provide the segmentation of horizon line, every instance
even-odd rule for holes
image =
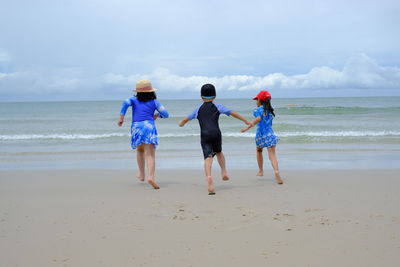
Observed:
[[[104,99],[98,100],[90,99],[87,99],[83,100],[25,100],[17,101],[13,100],[7,101],[0,101],[0,103],[48,103],[55,102],[53,103],[66,102],[98,102],[119,101],[123,101],[123,99]],[[299,97],[274,97],[274,99],[307,99],[328,98],[373,98],[377,97],[381,98],[400,97],[400,95],[394,95],[390,96],[321,96]],[[200,96],[195,98],[162,98],[162,100],[201,100]],[[227,98],[223,97],[225,98],[218,98],[216,99],[225,100],[235,100],[239,99],[244,100],[244,99],[251,100],[251,98],[242,98],[244,97],[236,98]]]

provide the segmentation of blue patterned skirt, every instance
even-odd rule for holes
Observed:
[[[144,120],[146,121],[134,122],[132,123],[131,130],[131,145],[132,149],[135,149],[142,144],[154,144],[155,148],[158,144],[158,141],[157,132],[154,121],[152,120]]]
[[[279,137],[272,133],[267,133],[269,134],[260,135],[262,134],[256,134],[255,142],[257,147],[263,148],[267,147],[267,148],[271,147],[276,146],[279,141]]]

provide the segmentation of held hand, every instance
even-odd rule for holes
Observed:
[[[251,122],[247,122],[249,123],[247,127],[242,129],[241,130],[242,133],[245,132],[254,126],[255,125]]]
[[[248,127],[241,129],[242,134],[243,133],[250,129],[251,128],[250,124]]]
[[[243,122],[247,125],[251,125],[251,121],[250,123],[247,119]]]

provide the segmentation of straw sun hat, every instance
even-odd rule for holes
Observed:
[[[151,82],[148,80],[141,80],[136,83],[136,88],[132,91],[141,92],[154,92],[158,90],[154,88],[153,89]]]

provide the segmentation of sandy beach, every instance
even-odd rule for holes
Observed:
[[[275,184],[271,174],[256,179],[254,171],[236,170],[231,172],[231,180],[225,183],[216,176],[216,195],[208,197],[202,172],[194,170],[182,171],[160,170],[157,175],[161,190],[154,190],[146,184],[137,182],[134,171],[118,170],[50,170],[44,171],[0,171],[0,266],[223,266],[397,266],[400,261],[400,196],[398,192],[400,185],[400,170],[318,170],[286,171],[282,173],[286,183],[282,186]]]

